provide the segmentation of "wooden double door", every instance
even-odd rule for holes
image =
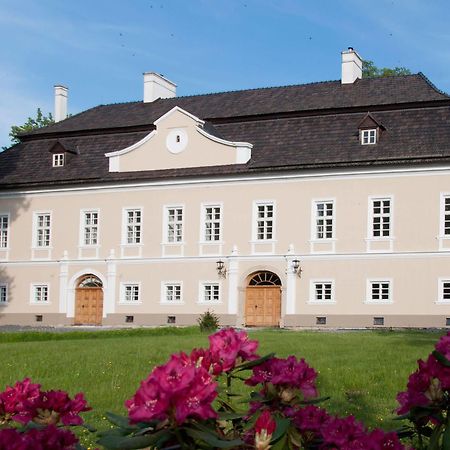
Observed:
[[[76,289],[75,312],[75,325],[101,325],[103,313],[103,289],[100,287],[82,287]]]
[[[245,317],[245,322],[246,326],[258,326],[277,327],[280,325],[281,309],[281,286],[249,286],[246,290]]]

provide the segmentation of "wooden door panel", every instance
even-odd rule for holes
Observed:
[[[75,320],[75,324],[100,325],[102,321],[103,307],[103,292],[101,288],[80,288],[76,290]]]
[[[279,322],[281,313],[281,290],[279,286],[259,286],[257,287],[248,287],[246,293],[245,316],[245,322],[247,326],[279,326]]]

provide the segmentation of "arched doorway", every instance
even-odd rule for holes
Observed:
[[[266,271],[260,271],[249,276],[246,291],[245,316],[245,326],[279,326],[281,315],[281,281],[279,277],[272,272]]]
[[[82,276],[77,280],[75,300],[75,325],[101,325],[103,312],[103,286],[101,280],[93,274],[87,274]]]

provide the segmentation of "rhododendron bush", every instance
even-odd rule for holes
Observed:
[[[209,349],[193,349],[190,354],[180,353],[172,355],[166,364],[156,367],[140,385],[134,396],[125,402],[128,415],[106,414],[112,425],[111,429],[99,433],[98,444],[108,449],[208,449],[231,448],[235,449],[378,450],[450,450],[450,333],[440,339],[431,355],[424,361],[418,361],[418,369],[410,376],[406,391],[397,395],[399,419],[408,423],[396,432],[385,432],[381,429],[369,430],[352,416],[342,417],[331,415],[320,405],[327,399],[319,398],[316,385],[317,373],[305,360],[290,356],[284,360],[271,354],[261,357],[257,354],[258,342],[250,339],[245,332],[227,328],[209,336]],[[40,386],[26,379],[0,393],[0,450],[62,449],[66,450],[82,448],[76,437],[68,427],[84,425],[80,413],[90,410],[81,392],[72,399],[63,391],[41,391]],[[250,394],[238,394],[235,386],[243,384],[252,387],[238,390]]]

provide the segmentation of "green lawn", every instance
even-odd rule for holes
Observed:
[[[171,328],[96,332],[38,333],[0,333],[0,388],[26,377],[42,384],[44,389],[61,389],[69,391],[71,395],[82,390],[94,410],[85,415],[86,421],[100,429],[108,426],[103,415],[104,411],[124,412],[123,402],[133,395],[140,382],[154,366],[165,362],[171,353],[181,350],[189,351],[194,347],[207,346],[207,337],[193,328],[179,329]],[[278,356],[294,355],[305,358],[319,373],[318,382],[320,394],[332,398],[325,404],[331,412],[342,414],[352,414],[370,426],[380,426],[387,429],[398,426],[398,422],[392,422],[396,393],[405,388],[408,375],[415,369],[417,358],[425,358],[442,332],[404,331],[319,332],[268,330],[250,332],[251,337],[260,340],[260,355],[275,351]],[[93,442],[87,435],[84,443]]]

